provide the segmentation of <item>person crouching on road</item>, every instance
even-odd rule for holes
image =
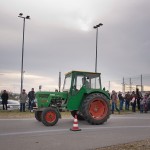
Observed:
[[[25,89],[23,89],[22,93],[20,95],[20,112],[25,112],[25,104],[27,100],[28,96],[25,91]]]

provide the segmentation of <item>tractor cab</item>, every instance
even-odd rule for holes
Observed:
[[[89,72],[77,71],[74,71],[67,73],[65,76],[63,91],[67,91],[70,95],[75,95],[77,93],[83,88],[87,90],[92,90],[99,89],[103,88],[101,86],[101,82],[100,73]]]

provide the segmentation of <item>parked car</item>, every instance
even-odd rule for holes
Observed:
[[[13,110],[20,109],[20,103],[18,101],[14,100],[8,100],[7,109],[9,110]],[[0,110],[2,110],[3,109],[2,100],[0,98]]]

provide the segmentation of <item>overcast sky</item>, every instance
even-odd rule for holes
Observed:
[[[103,82],[116,80],[117,79],[121,81],[114,83],[120,85],[123,77],[128,77],[143,74],[150,74],[149,66],[150,64],[150,0],[12,0],[0,0],[0,90],[6,89],[15,92],[20,92],[20,77],[21,63],[23,20],[17,16],[22,12],[25,16],[30,15],[31,19],[26,21],[25,27],[24,68],[24,87],[28,92],[33,86],[37,91],[39,85],[42,85],[43,90],[52,90],[58,87],[58,75],[61,71],[63,80],[64,74],[72,70],[76,70],[95,71],[96,32],[93,26],[100,23],[103,23],[98,32],[98,62],[97,71],[102,73],[102,78]]]

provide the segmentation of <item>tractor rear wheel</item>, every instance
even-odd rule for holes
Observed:
[[[45,108],[47,109],[43,110],[42,115],[42,123],[46,126],[54,126],[58,121],[58,117],[59,119],[57,109],[51,107],[49,108]]]
[[[36,121],[37,119],[40,123],[42,120],[42,118],[41,114],[42,116],[42,111],[35,111],[35,115]]]
[[[110,115],[110,109],[109,102],[106,97],[102,94],[98,93],[95,93],[88,95],[84,101],[83,100],[82,108],[82,112],[85,119],[88,123],[95,125],[104,124],[102,123],[106,122]]]
[[[77,119],[80,120],[84,120],[84,116],[83,118],[82,113],[81,115],[78,111],[74,110],[75,111],[71,111],[71,115],[75,118],[75,115],[77,115]]]

